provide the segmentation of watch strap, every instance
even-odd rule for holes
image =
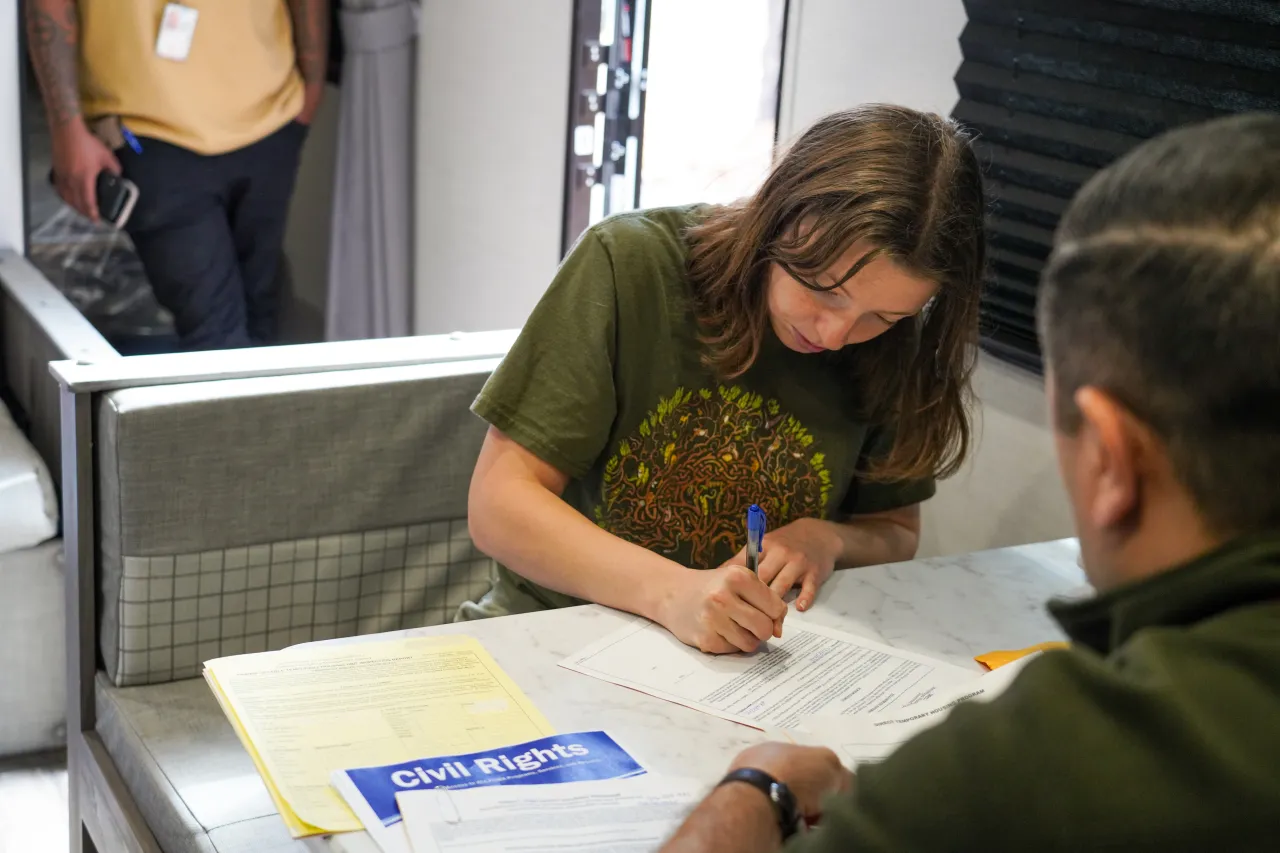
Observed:
[[[745,783],[757,789],[767,797],[772,805],[783,842],[796,834],[800,825],[800,817],[795,797],[787,785],[777,780],[766,772],[753,768],[740,768],[727,774],[720,782],[720,786],[734,782]]]

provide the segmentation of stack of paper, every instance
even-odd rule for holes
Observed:
[[[392,765],[352,769],[333,773],[332,783],[362,822],[367,831],[385,853],[408,853],[410,847],[397,797],[406,792],[458,791],[489,786],[527,787],[579,783],[589,781],[628,779],[645,774],[646,770],[609,735],[601,731],[557,735],[471,754],[435,756]]]
[[[421,756],[465,753],[552,735],[554,729],[473,638],[452,636],[340,645],[308,645],[282,651],[216,659],[205,663],[204,675],[237,734],[255,764],[293,838],[363,829],[362,824],[330,784],[330,776],[337,770],[409,761]]]
[[[670,837],[704,792],[703,786],[688,780],[649,777],[634,780],[581,782],[527,788],[487,787],[455,792],[441,791],[404,792],[398,795],[413,853],[562,853],[567,850],[598,851],[655,851]]]

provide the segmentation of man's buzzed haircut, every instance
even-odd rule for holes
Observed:
[[[1280,114],[1238,115],[1172,131],[1147,142],[1095,176],[1077,196],[1062,219],[1043,278],[1039,314],[1041,336],[1056,383],[1057,428],[1071,434],[1080,426],[1080,414],[1072,399],[1079,388],[1093,385],[1112,395],[1162,437],[1177,475],[1192,495],[1206,521],[1224,535],[1280,529]]]

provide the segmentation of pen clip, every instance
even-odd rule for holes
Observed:
[[[143,151],[140,141],[137,138],[122,122],[120,125],[121,134],[128,146],[137,154],[141,155]]]

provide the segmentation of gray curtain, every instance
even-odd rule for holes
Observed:
[[[413,256],[414,139],[418,3],[413,0],[341,0],[340,19],[345,47],[343,65],[331,241],[326,339],[342,340],[409,335],[412,324]]]

